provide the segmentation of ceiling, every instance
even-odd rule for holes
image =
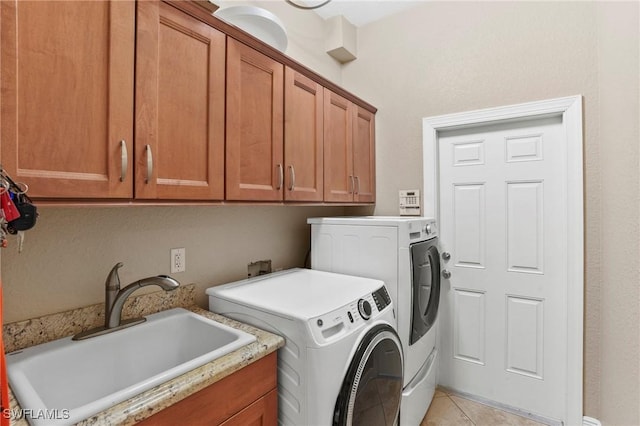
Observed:
[[[422,3],[427,0],[332,0],[329,4],[313,10],[320,16],[325,19],[338,15],[342,15],[349,21],[356,26],[362,26],[385,17],[414,7]],[[321,3],[321,0],[296,0],[300,3],[305,3],[312,5]]]

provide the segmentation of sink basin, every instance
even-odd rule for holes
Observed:
[[[73,424],[188,371],[203,365],[256,340],[254,336],[181,308],[177,308],[148,316],[145,323],[104,335],[80,341],[72,341],[70,337],[35,346],[7,354],[7,368],[10,384],[22,408],[33,416],[27,419],[32,425]]]

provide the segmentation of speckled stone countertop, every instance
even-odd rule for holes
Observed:
[[[158,303],[157,297],[166,298],[164,294],[151,293],[134,299],[123,317],[128,317],[138,314],[146,315],[175,307],[183,307],[206,317],[249,333],[257,337],[256,341],[237,350],[142,393],[78,423],[78,425],[120,425],[125,426],[135,424],[197,392],[273,352],[284,345],[284,338],[197,307],[193,303],[193,286],[185,288],[182,295],[173,295],[173,302]],[[93,320],[77,320],[88,312],[97,312],[99,317],[100,307],[96,306],[81,309],[90,311],[75,310],[47,317],[31,320],[31,327],[24,322],[5,325],[3,330],[7,352],[12,351],[64,337],[95,326]],[[13,413],[21,408],[11,392],[11,409]],[[23,419],[12,419],[11,424],[18,426],[28,426],[27,420]],[[58,324],[65,329],[63,333],[49,329],[51,324]],[[99,326],[100,320],[95,318]],[[154,305],[158,310],[148,305]],[[69,332],[70,328],[76,331]]]

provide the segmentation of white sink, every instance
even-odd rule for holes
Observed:
[[[27,420],[34,425],[73,424],[188,371],[203,365],[256,340],[254,336],[181,308],[177,308],[147,316],[147,322],[132,327],[80,341],[72,341],[70,337],[35,346],[8,354],[7,363],[9,382],[22,408],[35,417]],[[55,421],[45,417],[58,417]]]

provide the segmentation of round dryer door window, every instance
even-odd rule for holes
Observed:
[[[401,346],[398,336],[391,326],[382,324],[372,328],[361,341],[352,359],[336,403],[333,425],[346,426],[390,426],[394,425],[398,417],[402,393],[403,377],[403,358]]]

